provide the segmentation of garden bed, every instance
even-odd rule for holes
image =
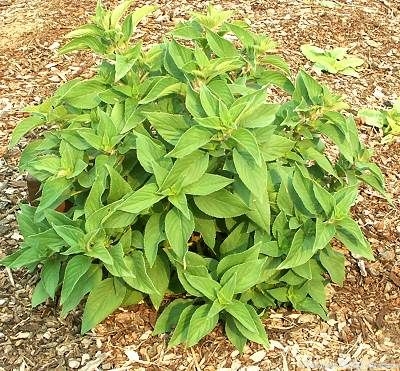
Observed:
[[[65,321],[60,319],[55,304],[43,305],[33,311],[30,307],[30,297],[36,277],[23,270],[12,273],[2,268],[0,274],[0,369],[53,369],[66,367],[87,369],[121,367],[125,369],[171,370],[178,369],[211,370],[223,367],[234,369],[244,366],[262,369],[302,369],[369,366],[376,369],[397,368],[400,363],[400,287],[400,176],[400,143],[381,145],[378,132],[368,127],[360,127],[363,141],[375,150],[374,160],[380,165],[386,177],[388,190],[394,201],[393,207],[368,188],[363,189],[359,202],[354,208],[354,216],[372,244],[377,261],[364,263],[348,255],[347,277],[344,287],[331,286],[329,306],[331,320],[324,322],[313,315],[281,310],[274,312],[264,321],[272,346],[267,352],[252,344],[240,356],[228,342],[219,328],[191,350],[180,347],[166,351],[166,337],[150,337],[156,316],[156,312],[144,303],[112,315],[92,333],[79,337],[79,315],[70,315]],[[21,239],[15,224],[16,205],[26,197],[24,178],[17,171],[19,148],[6,152],[6,146],[12,129],[21,118],[20,108],[49,96],[61,82],[79,76],[90,76],[94,59],[86,53],[59,57],[57,53],[63,35],[85,21],[94,8],[94,1],[67,1],[32,2],[0,0],[0,92],[0,253],[0,257],[14,250]],[[345,94],[354,111],[363,106],[378,107],[386,105],[400,94],[400,40],[396,35],[400,17],[400,10],[394,1],[337,1],[334,9],[311,1],[225,1],[224,6],[235,10],[237,16],[248,18],[256,30],[268,34],[279,43],[281,53],[295,71],[303,66],[310,67],[300,52],[300,44],[311,43],[322,47],[345,46],[351,48],[351,52],[365,59],[366,63],[359,79],[337,75],[323,75],[317,78],[339,93]],[[155,41],[188,11],[203,9],[196,1],[159,1],[160,8],[140,29],[147,42]]]

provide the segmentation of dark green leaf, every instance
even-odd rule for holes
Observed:
[[[189,306],[191,306],[192,300],[188,299],[175,299],[163,310],[161,314],[158,318],[153,331],[153,335],[158,335],[166,332],[170,332],[175,325],[176,325],[183,310]]]

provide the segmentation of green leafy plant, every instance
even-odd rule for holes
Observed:
[[[341,285],[344,279],[344,256],[330,246],[331,239],[337,238],[354,254],[373,259],[371,247],[350,214],[360,182],[365,182],[384,194],[383,177],[378,167],[369,161],[370,152],[361,145],[353,118],[340,113],[348,106],[302,70],[293,80],[284,59],[271,53],[275,46],[269,38],[252,32],[244,22],[229,20],[231,13],[210,7],[206,15],[194,13],[190,20],[177,25],[160,44],[143,49],[140,41],[130,42],[137,23],[154,8],[139,8],[121,22],[122,15],[132,1],[126,1],[110,12],[98,4],[93,21],[68,35],[73,39],[62,48],[63,53],[87,48],[103,58],[96,75],[88,80],[75,79],[63,85],[46,101],[27,110],[32,114],[18,125],[12,136],[11,146],[34,127],[50,126],[24,148],[20,167],[41,182],[41,195],[37,206],[22,204],[17,220],[24,239],[18,251],[2,260],[1,264],[14,268],[40,269],[40,277],[32,296],[33,307],[57,296],[64,317],[87,296],[82,323],[83,334],[119,307],[149,299],[156,309],[162,307],[164,298],[173,299],[160,314],[153,333],[172,332],[169,347],[182,343],[192,347],[222,321],[227,336],[240,351],[248,340],[268,346],[268,339],[260,318],[265,309],[284,305],[326,318],[325,287],[330,280]],[[327,155],[327,141],[338,148],[337,159]],[[54,210],[66,199],[72,207],[62,213]],[[278,103],[273,94],[279,88],[285,102]]]
[[[381,129],[384,137],[382,142],[389,142],[395,140],[400,134],[400,98],[398,98],[393,105],[392,109],[382,109],[376,110],[365,108],[358,111],[358,116],[365,124],[376,127]]]
[[[347,49],[339,47],[328,50],[322,49],[312,45],[306,44],[301,46],[301,50],[307,59],[314,62],[313,68],[319,75],[323,70],[333,74],[339,73],[345,75],[356,77],[359,77],[358,68],[364,63],[363,59],[347,54]]]

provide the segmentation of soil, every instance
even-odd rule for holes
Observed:
[[[48,303],[31,310],[30,299],[37,275],[24,270],[12,271],[0,267],[0,370],[63,370],[67,369],[98,370],[293,370],[400,369],[400,141],[382,145],[379,131],[359,124],[363,141],[375,151],[374,160],[382,169],[386,177],[388,191],[394,201],[392,206],[369,188],[363,188],[353,213],[373,247],[377,259],[372,263],[347,254],[347,278],[343,287],[330,286],[329,321],[325,322],[313,315],[281,309],[268,313],[265,322],[272,348],[265,350],[251,342],[241,356],[229,343],[219,327],[198,345],[189,349],[181,347],[167,350],[167,336],[151,336],[157,313],[145,303],[120,310],[86,336],[79,336],[80,310],[63,320],[59,317],[56,303]],[[86,52],[60,57],[56,51],[64,41],[62,36],[78,25],[83,24],[94,11],[95,0],[0,0],[0,258],[16,249],[21,239],[15,221],[18,203],[26,198],[26,186],[23,174],[19,173],[17,167],[20,150],[30,138],[11,151],[6,148],[12,129],[24,115],[21,111],[24,106],[40,102],[64,81],[91,74],[95,58]],[[400,21],[400,2],[393,0],[340,0],[332,2],[307,0],[225,0],[223,6],[235,10],[235,17],[248,19],[256,30],[270,35],[279,45],[279,51],[288,61],[293,71],[303,68],[310,70],[310,63],[301,55],[300,46],[308,42],[321,47],[346,47],[366,61],[359,78],[324,74],[317,78],[339,93],[344,95],[354,111],[363,106],[376,108],[390,104],[400,93],[400,39],[398,32]],[[159,0],[159,10],[140,27],[138,35],[150,43],[158,39],[180,19],[186,18],[190,11],[205,9],[206,2],[190,0]],[[138,1],[137,6],[152,2]]]

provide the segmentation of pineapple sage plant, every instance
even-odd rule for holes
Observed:
[[[53,96],[38,105],[26,109],[31,114],[16,127],[9,145],[13,146],[32,129],[42,127],[37,139],[31,141],[22,152],[20,168],[41,183],[41,194],[36,206],[21,203],[18,221],[23,240],[19,249],[0,263],[14,269],[25,267],[32,271],[37,270],[40,277],[33,292],[32,306],[56,299],[63,317],[85,300],[81,332],[85,333],[118,308],[147,300],[160,312],[153,334],[171,332],[169,347],[182,343],[191,347],[221,323],[229,340],[241,351],[248,340],[267,346],[268,339],[260,317],[269,308],[284,306],[326,317],[325,286],[330,282],[342,284],[344,277],[344,255],[330,246],[333,239],[341,241],[353,254],[373,260],[372,250],[349,211],[356,199],[360,183],[366,183],[384,195],[383,177],[378,167],[369,161],[371,154],[361,143],[353,117],[346,113],[346,103],[302,70],[293,78],[285,61],[274,53],[275,46],[271,39],[253,32],[245,22],[230,19],[231,13],[210,6],[206,14],[194,13],[191,19],[177,25],[160,43],[149,47],[132,37],[140,20],[155,9],[146,5],[123,18],[132,1],[127,0],[110,11],[98,3],[92,22],[70,32],[70,40],[60,52],[88,49],[101,59],[95,75],[88,79],[75,79],[60,86]],[[61,212],[56,210],[64,201],[73,206]]]

